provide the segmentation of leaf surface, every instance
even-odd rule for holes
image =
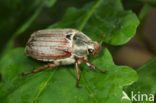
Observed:
[[[21,76],[21,73],[31,71],[35,68],[40,67],[43,63],[38,62],[29,58],[24,55],[24,48],[18,48],[11,51],[1,59],[0,63],[1,67],[0,72],[2,76],[2,80],[0,84],[0,97],[1,103],[12,103],[13,100],[16,103],[35,103],[33,102],[42,103],[62,103],[60,102],[67,103],[73,102],[76,103],[101,103],[105,102],[107,103],[111,103],[115,101],[117,103],[121,103],[123,94],[121,93],[123,92],[122,87],[130,84],[138,78],[136,72],[129,67],[125,66],[118,66],[114,64],[111,55],[107,49],[101,50],[98,57],[94,59],[91,57],[89,61],[94,64],[99,68],[107,71],[105,74],[92,70],[84,64],[79,64],[81,80],[80,81],[80,86],[83,88],[76,88],[76,73],[73,65],[69,66],[60,66],[55,68],[51,68],[41,71],[43,72],[36,73],[26,76]]]

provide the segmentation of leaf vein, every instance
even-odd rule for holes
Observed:
[[[98,101],[93,90],[91,89],[85,79],[83,73],[81,76],[82,80],[84,83],[88,91],[89,92],[90,92],[93,97],[94,95],[95,102],[98,103]]]
[[[78,30],[82,31],[82,30],[89,19],[98,6],[100,5],[103,0],[98,0],[94,6],[92,7],[90,11],[87,12],[89,13],[87,13],[85,18],[83,19],[82,23],[79,28]]]
[[[41,83],[41,87],[40,87],[38,92],[36,96],[34,98],[32,103],[35,103],[39,97],[40,95],[46,87],[48,83],[52,78],[54,75],[56,71],[56,69],[54,69],[54,71],[50,73],[50,74],[47,80],[42,84]]]

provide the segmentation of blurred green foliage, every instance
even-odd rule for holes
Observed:
[[[23,72],[30,71],[44,64],[44,63],[36,61],[25,56],[24,53],[24,48],[18,48],[16,47],[24,46],[28,39],[31,33],[39,29],[52,28],[75,28],[83,32],[94,40],[99,39],[104,33],[107,37],[99,42],[104,42],[110,45],[122,45],[126,43],[134,36],[140,21],[140,23],[150,10],[151,8],[155,6],[155,0],[122,0],[122,2],[119,0],[76,0],[78,1],[70,0],[9,0],[0,0],[0,29],[1,33],[0,44],[0,53],[1,51],[0,60],[0,66],[1,64],[0,72],[2,76],[2,79],[0,83],[0,102],[5,103],[12,103],[12,101],[19,103],[30,103],[34,102],[53,103],[51,102],[60,103],[60,102],[67,103],[71,102],[80,103],[104,103],[102,102],[111,103],[115,102],[118,103],[131,103],[131,101],[127,99],[122,99],[123,95],[123,86],[132,84],[132,83],[137,80],[137,75],[135,71],[131,68],[126,66],[118,66],[114,64],[110,53],[108,49],[102,50],[97,58],[89,57],[89,61],[94,64],[101,69],[107,70],[107,74],[103,74],[95,71],[88,70],[88,66],[80,65],[81,70],[80,71],[81,77],[80,84],[82,87],[81,89],[77,89],[75,85],[76,81],[76,73],[73,65],[71,66],[62,66],[54,68],[50,68],[39,73],[34,74],[24,77],[20,75],[22,71]],[[148,87],[154,86],[152,82],[147,82]],[[142,77],[139,71],[139,82]],[[133,84],[136,86],[140,85],[138,84]],[[152,80],[153,76],[149,79]],[[142,79],[141,82],[145,82]],[[152,66],[155,62],[154,60]]]
[[[0,12],[1,14],[0,19],[1,25],[0,23],[1,39],[1,44],[5,44],[8,39],[11,38],[12,34],[13,34],[17,31],[18,31],[19,27],[20,29],[21,27],[24,23],[29,20],[31,15],[32,17],[32,15],[35,11],[36,10],[40,8],[43,2],[43,0],[36,0],[32,2],[31,0],[13,0],[15,1],[9,0],[1,0],[0,3],[0,8],[1,6]],[[4,45],[0,45],[2,46],[0,48],[4,47]]]

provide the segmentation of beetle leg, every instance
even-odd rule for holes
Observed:
[[[77,88],[80,88],[79,83],[80,79],[79,70],[78,63],[79,65],[79,60],[80,59],[76,60],[75,66],[77,75],[77,85],[76,83]]]
[[[97,70],[97,71],[105,73],[106,71],[99,69],[95,66],[87,61],[83,58],[82,58],[84,63],[91,68]]]
[[[48,63],[50,64],[44,65],[41,67],[37,68],[34,70],[30,72],[26,72],[22,73],[22,75],[26,75],[38,72],[44,69],[49,67],[53,67],[57,65],[53,63]]]

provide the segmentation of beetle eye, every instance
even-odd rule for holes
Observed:
[[[67,36],[66,34],[66,39],[67,37],[70,41],[71,39],[72,34],[68,34]]]
[[[93,53],[94,50],[92,49],[88,49],[89,54],[90,53]]]

